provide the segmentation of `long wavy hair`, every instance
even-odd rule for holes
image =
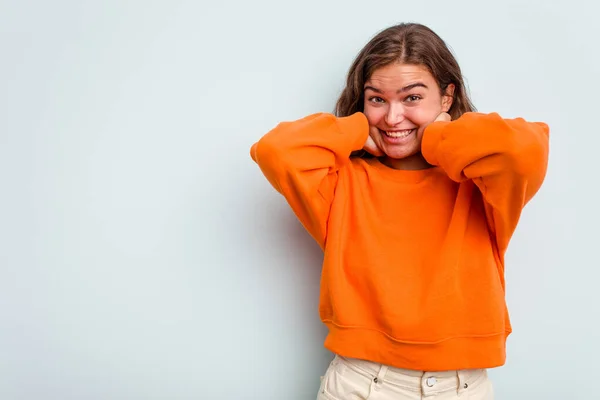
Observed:
[[[364,86],[375,70],[393,63],[400,63],[418,65],[426,67],[430,71],[439,86],[443,96],[449,84],[454,84],[455,88],[451,107],[448,112],[454,121],[463,114],[475,110],[467,92],[461,70],[454,56],[443,40],[429,28],[423,25],[415,23],[403,23],[385,29],[372,38],[359,53],[350,68],[347,77],[345,86],[336,104],[335,115],[341,117],[364,111]]]

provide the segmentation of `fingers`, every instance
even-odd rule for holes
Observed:
[[[376,144],[371,135],[369,135],[363,147],[363,151],[364,150],[376,157],[379,157],[384,155],[383,153]]]
[[[451,121],[451,117],[448,113],[444,112],[440,113],[434,122],[443,121],[449,122]]]

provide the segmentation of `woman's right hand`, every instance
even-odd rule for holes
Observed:
[[[363,147],[363,151],[364,150],[372,155],[376,157],[380,157],[385,155],[377,145],[373,139],[373,135],[379,134],[377,128],[371,125],[370,129],[370,133]]]

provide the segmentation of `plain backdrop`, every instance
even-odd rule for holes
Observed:
[[[527,207],[507,257],[507,296],[515,331],[509,339],[507,365],[491,371],[498,399],[594,399],[600,353],[599,228],[600,223],[597,167],[600,130],[597,126],[600,62],[598,8],[592,1],[375,1],[150,1],[146,0],[56,1],[0,0],[0,400],[133,399],[314,400],[321,376],[332,356],[322,347],[326,332],[317,317],[321,254],[278,194],[268,184],[248,154],[251,145],[280,121],[297,119],[314,112],[332,111],[350,63],[363,45],[378,31],[397,22],[412,21],[428,24],[449,43],[458,58],[478,110],[546,122],[551,126],[551,155],[547,179],[541,191]]]

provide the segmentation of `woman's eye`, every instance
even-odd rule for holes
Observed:
[[[420,100],[421,98],[420,96],[416,95],[411,95],[406,98],[406,101],[411,102],[416,102]]]
[[[382,103],[386,101],[379,97],[373,97],[369,99],[371,100],[369,101],[376,103]]]

